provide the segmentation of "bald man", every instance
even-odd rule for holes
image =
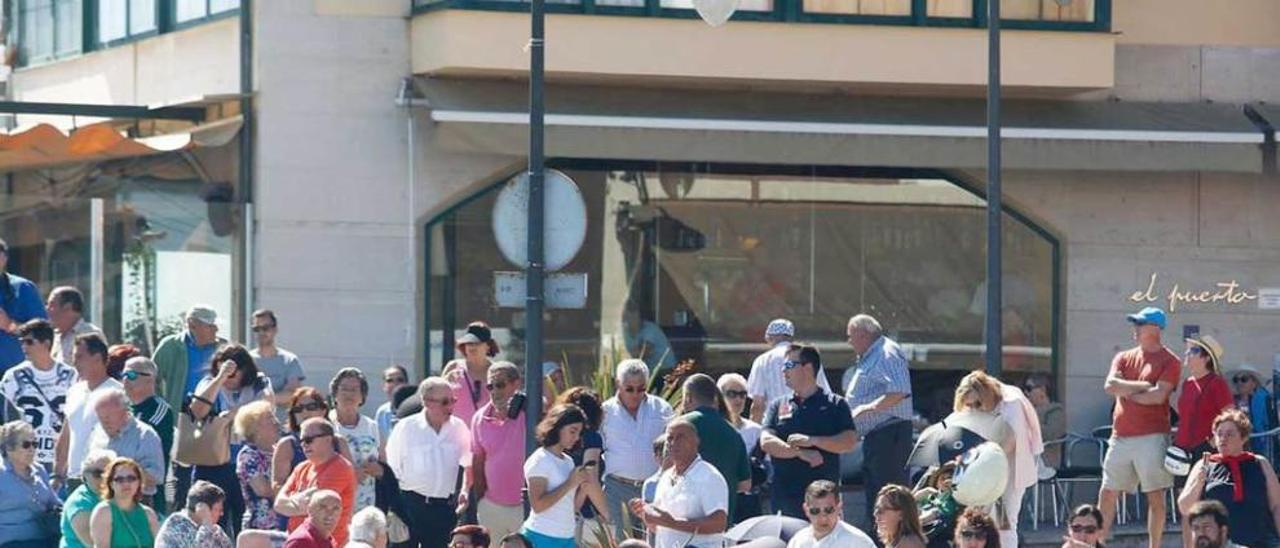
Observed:
[[[313,490],[307,498],[307,517],[300,526],[290,534],[284,544],[284,548],[334,548],[336,544],[332,534],[338,525],[343,513],[343,502],[341,497],[336,491],[325,489]]]
[[[728,486],[724,478],[716,469],[699,456],[699,440],[697,430],[693,423],[682,417],[670,422],[666,430],[666,451],[673,464],[660,476],[654,502],[646,505],[640,498],[630,501],[631,510],[642,519],[647,527],[656,530],[655,547],[693,546],[701,548],[721,547],[724,541],[722,534],[728,526]]]

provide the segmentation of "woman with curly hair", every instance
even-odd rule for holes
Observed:
[[[957,522],[954,538],[954,548],[1001,548],[999,532],[992,517],[977,508],[967,508]]]
[[[1204,452],[1189,474],[1186,484],[1178,499],[1179,510],[1187,516],[1198,501],[1206,499],[1221,502],[1228,511],[1230,541],[1238,545],[1271,547],[1280,544],[1277,533],[1280,529],[1280,514],[1273,509],[1280,507],[1280,483],[1272,466],[1265,457],[1247,451],[1246,446],[1253,427],[1245,411],[1233,408],[1222,411],[1211,424],[1217,453]]]

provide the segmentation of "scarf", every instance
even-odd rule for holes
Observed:
[[[1243,452],[1234,456],[1228,456],[1221,454],[1214,454],[1209,457],[1209,462],[1224,464],[1228,467],[1231,475],[1233,486],[1233,502],[1242,502],[1244,498],[1244,485],[1241,465],[1244,463],[1251,463],[1255,461],[1255,455],[1249,452]]]

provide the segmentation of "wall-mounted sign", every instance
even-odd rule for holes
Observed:
[[[1267,310],[1275,310],[1280,309],[1280,288],[1258,288],[1258,305],[1260,309]]]
[[[1240,305],[1259,299],[1259,293],[1249,293],[1235,280],[1220,282],[1198,286],[1188,289],[1178,283],[1173,283],[1165,293],[1160,287],[1159,273],[1152,273],[1145,291],[1134,291],[1128,299],[1135,303],[1154,303],[1162,300],[1169,313],[1175,312],[1179,304],[1215,304]]]

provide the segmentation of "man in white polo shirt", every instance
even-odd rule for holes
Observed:
[[[786,384],[783,372],[783,365],[787,358],[788,349],[795,336],[795,328],[790,320],[779,318],[770,322],[766,328],[764,339],[771,348],[755,358],[748,376],[747,389],[751,398],[750,417],[754,422],[761,423],[769,403],[775,399],[792,395],[792,391]],[[831,388],[824,372],[819,370],[817,377],[818,385],[828,392],[832,392]]]
[[[412,518],[407,520],[410,536],[408,546],[444,546],[448,541],[459,511],[464,510],[468,503],[465,490],[460,489],[462,475],[471,464],[471,436],[467,425],[453,414],[454,399],[451,385],[441,377],[429,377],[421,383],[418,392],[423,404],[423,411],[396,423],[386,445],[385,452],[388,464],[398,479],[405,513]]]
[[[670,422],[666,430],[666,451],[673,464],[659,478],[654,502],[648,505],[640,499],[632,499],[629,503],[631,510],[642,518],[646,526],[656,529],[654,548],[682,548],[688,546],[703,548],[720,547],[724,545],[723,534],[728,525],[728,486],[723,476],[713,466],[699,457],[699,440],[695,426],[688,419],[679,418]]]
[[[876,544],[866,533],[843,521],[843,509],[840,491],[835,483],[827,480],[818,480],[811,483],[806,489],[804,506],[810,525],[796,533],[789,541],[788,548],[875,548]]]

